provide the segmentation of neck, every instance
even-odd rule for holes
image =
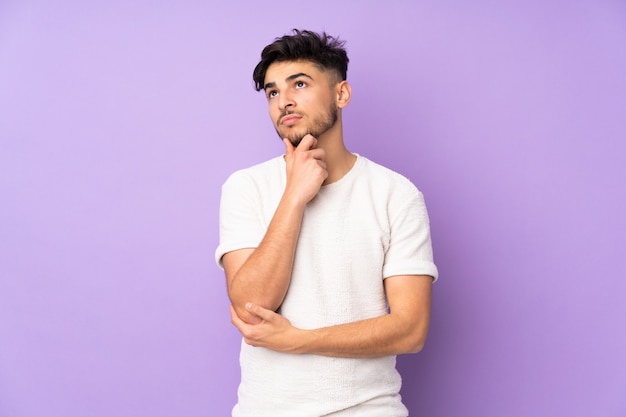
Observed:
[[[328,176],[322,185],[326,185],[337,181],[347,174],[353,166],[356,160],[356,156],[349,151],[344,144],[343,137],[341,120],[339,119],[334,126],[318,138],[318,148],[324,149],[326,157],[326,161]]]

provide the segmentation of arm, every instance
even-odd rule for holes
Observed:
[[[315,149],[317,140],[308,134],[295,149],[288,140],[284,140],[286,147],[286,169],[287,179],[284,193],[263,239],[257,248],[236,250],[225,254],[222,259],[227,280],[228,293],[232,304],[238,316],[247,323],[257,323],[261,320],[245,308],[245,303],[252,302],[267,309],[275,311],[281,304],[289,286],[295,250],[305,206],[317,193],[327,175],[323,149]]]
[[[247,310],[262,320],[259,324],[251,325],[244,322],[231,310],[233,324],[239,329],[247,343],[253,346],[259,346],[278,351],[299,354],[309,353],[328,356],[357,358],[374,357],[419,352],[425,343],[429,324],[431,300],[432,277],[424,275],[405,275],[389,277],[384,282],[390,309],[389,313],[380,317],[339,325],[310,330],[299,329],[292,326],[288,320],[280,315],[252,303],[246,305]]]

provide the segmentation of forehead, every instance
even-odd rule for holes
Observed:
[[[304,60],[300,60],[298,61],[281,61],[272,63],[267,69],[265,75],[264,84],[272,83],[283,82],[289,77],[295,74],[304,73],[315,79],[320,77],[323,74],[319,67],[313,62]]]

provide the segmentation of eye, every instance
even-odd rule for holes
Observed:
[[[278,93],[274,90],[271,90],[266,93],[267,95],[268,100],[270,98],[276,97]]]
[[[295,84],[296,88],[302,88],[306,87],[306,83],[303,81],[297,81]]]

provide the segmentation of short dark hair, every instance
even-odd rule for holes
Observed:
[[[324,32],[320,34],[306,30],[293,29],[293,35],[285,35],[276,39],[264,48],[261,54],[261,60],[256,66],[253,72],[253,77],[256,91],[263,90],[266,71],[273,62],[304,60],[310,61],[322,69],[336,71],[341,80],[347,80],[347,69],[349,60],[344,46],[345,42]]]

